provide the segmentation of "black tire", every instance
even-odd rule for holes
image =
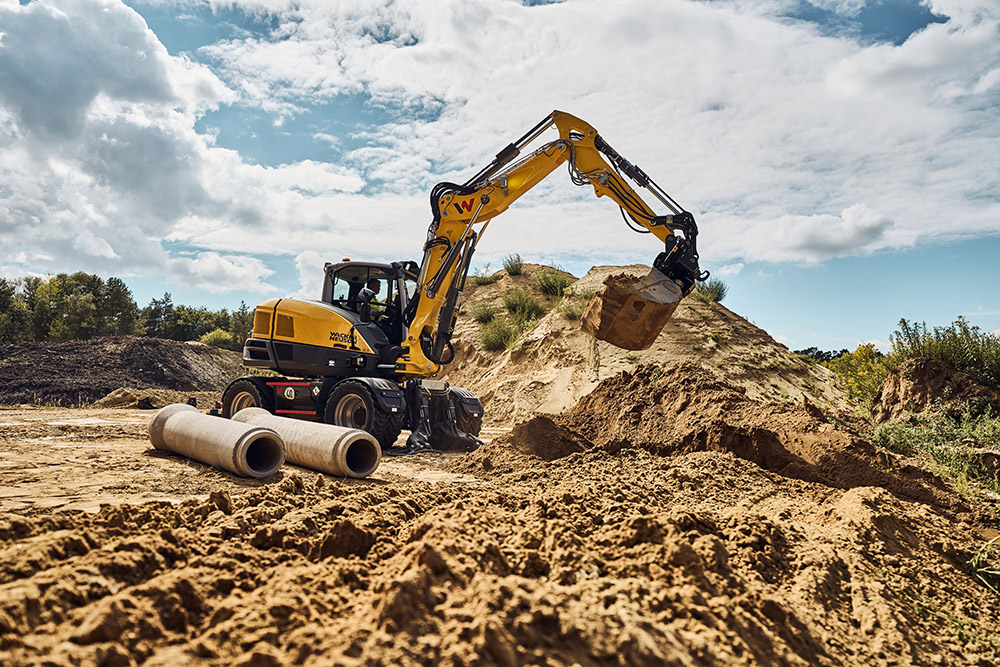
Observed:
[[[483,418],[482,414],[476,417],[467,414],[459,406],[456,410],[456,420],[458,428],[462,431],[478,437],[481,431]]]
[[[376,438],[383,450],[390,448],[398,437],[402,429],[403,415],[386,412],[377,407],[369,390],[359,382],[345,381],[336,386],[328,397],[324,412],[324,421],[329,424],[365,430]]]
[[[231,383],[224,392],[222,400],[222,417],[229,418],[239,410],[249,407],[259,407],[273,413],[274,409],[274,400],[267,387],[262,387],[256,382],[247,378],[241,378]]]

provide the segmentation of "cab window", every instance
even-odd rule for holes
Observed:
[[[332,289],[332,304],[358,313],[360,302],[359,293],[371,279],[379,280],[379,286],[373,301],[383,304],[390,303],[394,293],[395,281],[390,271],[381,268],[360,265],[344,267],[334,274]]]

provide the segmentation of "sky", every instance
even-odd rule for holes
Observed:
[[[730,287],[724,303],[792,348],[842,349],[872,340],[884,348],[900,317],[944,326],[960,315],[986,331],[1000,331],[1000,7],[996,0],[562,0],[239,0],[229,1],[0,0],[0,276],[13,277],[81,271],[126,279],[141,306],[169,291],[175,303],[221,309],[288,295],[318,299],[324,261],[419,259],[430,216],[428,192],[437,181],[464,181],[555,108],[590,122],[615,149],[641,167],[698,220],[701,264]],[[592,265],[650,263],[662,247],[654,238],[627,230],[615,204],[573,184],[561,168],[493,222],[478,249],[473,266],[499,268],[508,253],[583,275]]]

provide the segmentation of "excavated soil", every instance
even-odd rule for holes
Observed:
[[[73,406],[94,402],[119,388],[171,390],[186,393],[201,391],[221,392],[231,380],[245,373],[239,354],[194,342],[182,342],[153,338],[122,336],[100,338],[83,341],[25,343],[0,347],[0,404],[35,404]]]
[[[905,419],[913,415],[924,415],[936,410],[942,410],[955,417],[967,408],[979,413],[987,407],[1000,414],[1000,390],[979,384],[964,373],[957,370],[947,361],[929,358],[913,358],[891,371],[875,395],[872,416],[876,423]]]
[[[0,663],[68,665],[329,665],[993,665],[1000,656],[1000,619],[995,596],[965,573],[971,551],[997,534],[995,520],[974,514],[935,478],[906,467],[825,421],[817,407],[760,404],[695,364],[643,368],[608,379],[564,416],[538,415],[466,456],[420,456],[385,462],[372,480],[342,480],[290,469],[269,479],[237,484],[223,480],[210,494],[137,504],[105,504],[96,512],[8,512],[0,525]],[[190,461],[189,470],[235,479]]]

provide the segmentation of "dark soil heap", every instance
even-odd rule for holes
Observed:
[[[937,359],[921,357],[908,360],[890,373],[875,395],[872,416],[876,423],[903,419],[915,414],[924,414],[939,408],[954,416],[968,408],[977,413],[988,407],[1000,414],[1000,390],[979,384],[964,373],[955,369],[950,363]]]
[[[94,401],[121,387],[177,390],[182,391],[222,391],[230,380],[244,373],[239,354],[194,342],[181,342],[163,339],[125,336],[61,342],[25,343],[0,347],[0,404],[38,403],[71,406]]]

